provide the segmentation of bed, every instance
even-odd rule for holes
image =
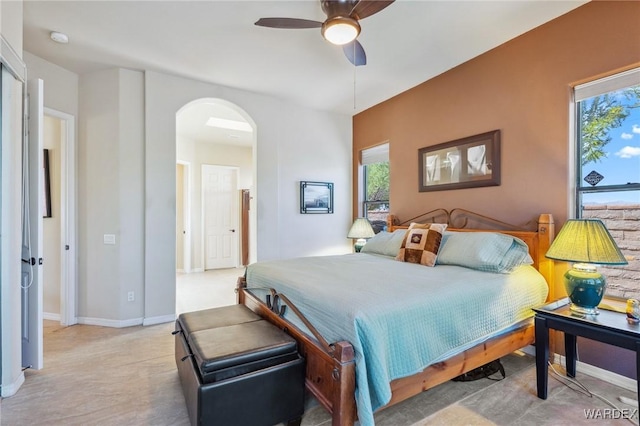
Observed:
[[[429,224],[421,228],[435,228],[431,223],[446,224],[436,264],[431,268],[417,263],[396,261],[398,242],[417,217],[399,225],[396,217],[389,215],[388,232],[371,240],[362,253],[261,262],[248,266],[245,276],[238,279],[238,301],[280,327],[296,338],[307,361],[306,387],[331,414],[333,425],[352,425],[357,417],[363,425],[373,425],[373,413],[532,343],[534,334],[531,307],[540,305],[553,296],[548,287],[553,277],[553,263],[544,257],[554,235],[552,215],[539,215],[535,231],[513,230],[514,226],[460,209],[449,211],[439,209],[420,216]],[[485,247],[510,247],[508,253],[518,252],[517,261],[503,268],[504,259],[512,259],[511,254],[486,262],[482,256],[475,258],[473,244]],[[497,227],[512,229],[493,230]]]

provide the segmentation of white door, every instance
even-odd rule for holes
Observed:
[[[60,161],[59,166],[60,175],[59,198],[59,211],[52,212],[55,220],[59,217],[60,227],[60,244],[54,250],[60,250],[60,324],[66,326],[77,324],[76,307],[76,232],[75,205],[76,201],[75,186],[76,171],[75,166],[75,117],[66,113],[44,107],[45,115],[60,121],[60,144],[58,157]],[[47,248],[42,250],[47,259],[47,264],[51,265],[52,260],[47,254]],[[45,278],[44,285],[49,284]]]
[[[238,221],[238,206],[239,200],[237,183],[238,177],[238,169],[233,167],[202,165],[202,181],[203,209],[205,270],[210,269],[231,268],[238,266]]]
[[[176,248],[177,270],[181,270],[186,273],[190,273],[192,268],[191,253],[191,192],[190,171],[191,173],[190,163],[178,160],[176,172],[176,203]]]
[[[43,320],[42,249],[43,245],[42,232],[44,204],[43,136],[42,132],[44,116],[43,99],[43,81],[38,79],[28,81],[28,157],[28,219],[25,218],[23,237],[22,261],[23,266],[22,273],[22,367],[29,367],[40,370],[43,366]]]
[[[184,166],[178,162],[176,165],[176,272],[186,272],[184,262],[184,238],[186,234],[184,223],[184,193],[183,189],[184,185]]]

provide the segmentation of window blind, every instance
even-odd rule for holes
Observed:
[[[578,102],[589,98],[618,90],[627,87],[640,85],[640,68],[636,68],[631,70],[610,76],[587,83],[579,85],[574,87],[575,97],[575,101]]]
[[[389,143],[387,142],[361,151],[361,165],[367,165],[376,163],[389,161]]]

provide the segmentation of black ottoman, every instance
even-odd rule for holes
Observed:
[[[298,424],[304,410],[304,380],[305,372],[304,359],[298,354],[295,340],[274,325],[262,319],[243,305],[233,306],[183,314],[176,320],[175,343],[175,357],[192,425],[235,425],[242,426],[261,425],[268,426],[280,423]]]
[[[177,320],[177,329],[181,330],[187,336],[191,333],[196,331],[226,326],[261,320],[261,317],[243,305],[231,305],[228,306],[197,311],[180,314]]]

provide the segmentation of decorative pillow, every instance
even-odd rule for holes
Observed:
[[[380,232],[370,239],[367,242],[360,251],[364,253],[376,254],[393,257],[397,255],[403,240],[406,233],[406,229],[399,229],[391,233],[384,231]]]
[[[399,250],[396,260],[413,263],[418,263],[427,266],[435,266],[436,260],[441,243],[442,236],[447,226],[446,224],[422,224],[412,223],[407,231]]]
[[[528,251],[528,245],[518,238],[500,233],[482,232],[454,232],[448,231],[445,236],[437,260],[437,264],[450,265],[456,265],[487,272],[508,273],[518,266],[533,263]]]

